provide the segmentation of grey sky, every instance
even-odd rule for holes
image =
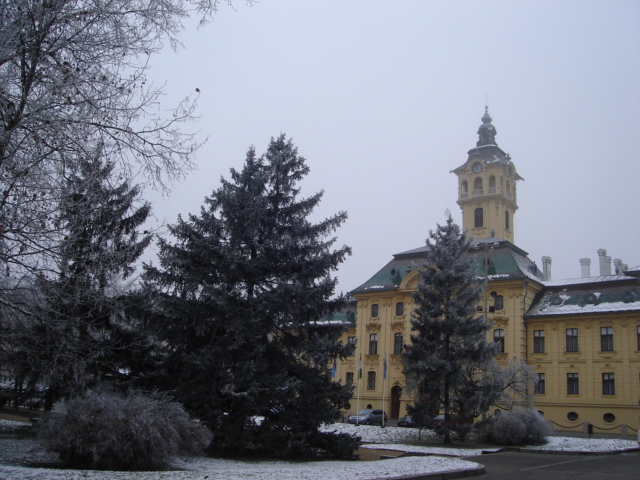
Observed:
[[[640,181],[640,1],[358,1],[265,0],[251,7],[235,0],[235,9],[222,7],[214,22],[199,30],[189,29],[182,38],[185,49],[154,58],[151,74],[156,83],[166,81],[167,104],[200,88],[198,129],[210,139],[197,156],[198,170],[177,187],[168,201],[153,203],[157,218],[173,224],[178,214],[195,213],[231,167],[241,169],[249,145],[264,153],[270,137],[285,133],[292,138],[312,170],[301,186],[307,195],[325,189],[325,196],[317,213],[318,219],[345,209],[350,218],[338,232],[338,245],[351,245],[353,253],[338,271],[341,292],[356,288],[391,259],[392,254],[423,245],[430,229],[443,222],[447,208],[460,223],[456,176],[449,172],[466,161],[466,152],[475,145],[487,96],[499,147],[509,153],[524,181],[518,182],[519,208],[515,216],[516,242],[540,266],[543,254],[553,257],[553,279],[580,277],[579,257],[592,258],[592,274],[597,274],[597,249],[604,247],[612,258],[620,258],[631,267],[640,265],[639,185]]]

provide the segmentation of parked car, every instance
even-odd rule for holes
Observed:
[[[401,427],[415,427],[415,423],[412,418],[412,417],[408,415],[404,417],[403,417],[398,420],[397,425]]]
[[[387,422],[387,417],[386,413],[382,410],[372,409],[363,409],[356,414],[349,417],[348,421],[352,424],[363,424],[367,425],[376,424],[382,425],[384,420],[384,424],[388,423]]]
[[[440,427],[444,426],[445,422],[445,416],[444,414],[440,414],[435,417],[435,422],[436,426]],[[459,419],[455,418],[450,418],[449,423],[449,425],[457,425],[461,423]]]

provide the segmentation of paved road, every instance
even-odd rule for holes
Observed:
[[[466,459],[485,465],[486,474],[476,478],[490,480],[556,480],[563,479],[598,480],[602,479],[613,480],[640,480],[640,452],[635,452],[612,455],[565,455],[507,452],[466,458]]]

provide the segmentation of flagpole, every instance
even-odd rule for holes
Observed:
[[[386,350],[385,350],[383,362],[383,383],[382,402],[383,406],[382,427],[386,426],[385,425],[385,405],[386,407],[385,398],[386,389],[387,373],[387,355]]]
[[[358,381],[358,392],[357,399],[356,420],[356,424],[359,424],[359,420],[358,413],[360,410],[360,393],[362,374],[362,353],[360,352],[359,360]]]

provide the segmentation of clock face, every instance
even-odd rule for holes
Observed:
[[[483,168],[481,163],[475,163],[474,165],[473,163],[472,169],[473,173],[479,174],[482,170]]]

